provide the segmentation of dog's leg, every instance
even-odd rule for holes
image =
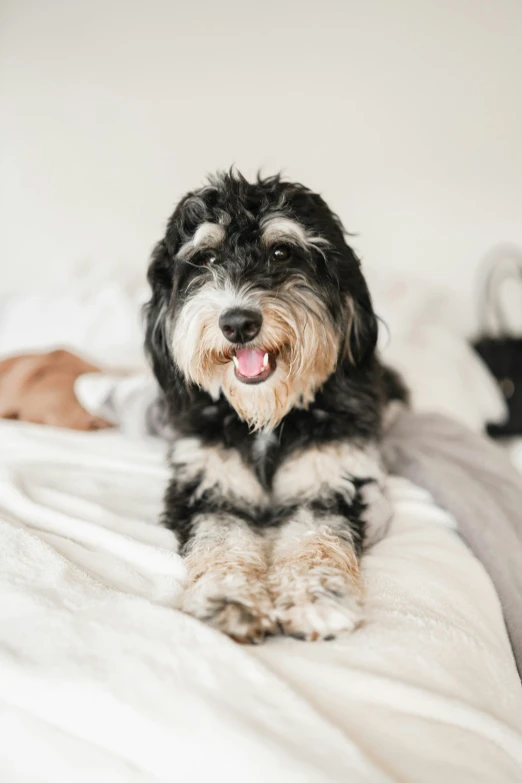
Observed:
[[[174,447],[171,460],[174,468],[174,477],[167,493],[164,522],[178,534],[187,569],[187,581],[182,603],[182,609],[242,642],[257,642],[274,630],[273,605],[267,589],[266,541],[254,527],[255,519],[266,501],[264,490],[235,450],[204,446],[195,438],[179,440]]]
[[[188,545],[185,561],[188,573],[188,581],[182,604],[183,610],[208,623],[238,641],[255,643],[261,641],[267,633],[273,632],[275,628],[273,605],[267,589],[267,567],[265,541],[242,520],[233,516],[205,514],[194,519],[194,531]]]
[[[294,456],[281,466],[274,480],[275,501],[280,505],[283,521],[275,533],[269,579],[269,585],[273,598],[278,622],[286,634],[305,639],[331,638],[355,628],[362,618],[362,599],[363,589],[359,565],[359,558],[364,540],[375,540],[382,535],[390,516],[388,504],[379,488],[382,483],[382,474],[377,460],[373,454],[355,448],[349,444],[330,444],[311,448]]]

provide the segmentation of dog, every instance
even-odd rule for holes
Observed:
[[[188,573],[181,609],[243,643],[254,643],[279,632],[304,640],[330,639],[353,630],[362,620],[361,552],[383,536],[390,517],[378,447],[385,407],[392,400],[405,400],[406,392],[399,376],[382,365],[376,353],[378,324],[360,262],[347,243],[342,223],[319,195],[278,175],[250,182],[234,169],[209,178],[207,185],[182,197],[167,225],[166,234],[153,251],[147,277],[153,293],[146,307],[146,350],[166,400],[175,438],[170,458],[172,476],[166,492],[162,522],[176,534]]]

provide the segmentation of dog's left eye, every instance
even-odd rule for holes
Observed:
[[[271,260],[277,261],[282,262],[280,261],[285,261],[290,257],[291,253],[289,246],[285,245],[278,245],[271,250]]]
[[[217,253],[213,250],[207,250],[203,251],[197,255],[197,261],[202,264],[206,263],[211,264],[215,263],[217,259]]]

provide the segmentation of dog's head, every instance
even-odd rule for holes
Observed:
[[[165,238],[155,247],[148,275],[153,294],[147,308],[147,347],[157,377],[167,394],[170,379],[181,376],[188,385],[196,383],[216,399],[222,391],[236,411],[253,429],[275,427],[292,407],[306,407],[319,389],[340,364],[360,366],[374,353],[377,336],[377,323],[359,261],[345,241],[343,227],[321,197],[301,185],[284,181],[277,176],[250,183],[235,171],[209,179],[208,185],[183,197],[168,224]]]

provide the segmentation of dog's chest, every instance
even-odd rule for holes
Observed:
[[[251,454],[253,466],[257,477],[260,482],[265,489],[270,489],[277,461],[278,443],[278,436],[273,432],[260,432],[255,435],[255,439],[251,448]]]

